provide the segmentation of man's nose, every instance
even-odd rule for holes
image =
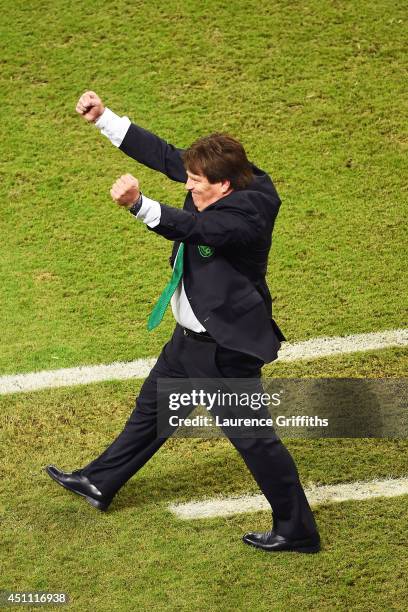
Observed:
[[[185,189],[190,190],[191,190],[193,186],[192,182],[190,178],[188,178],[185,184]]]

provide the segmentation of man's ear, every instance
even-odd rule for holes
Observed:
[[[227,193],[231,188],[231,184],[230,180],[225,180],[221,181],[221,189],[223,193]]]

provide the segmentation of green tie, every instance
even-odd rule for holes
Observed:
[[[181,243],[177,253],[172,275],[171,279],[164,289],[153,309],[149,317],[147,325],[149,332],[159,325],[162,320],[168,305],[182,277],[183,271],[183,258],[184,244]]]

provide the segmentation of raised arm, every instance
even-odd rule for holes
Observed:
[[[131,123],[123,141],[120,146],[120,149],[129,156],[141,163],[164,174],[172,180],[185,183],[187,179],[187,175],[182,160],[182,149],[179,149],[168,143],[154,134],[135,124]]]
[[[126,117],[120,117],[104,106],[100,97],[94,91],[87,91],[80,98],[76,107],[77,112],[83,116],[87,121],[95,124],[98,129],[126,154],[145,166],[162,173],[172,180],[179,182],[185,182],[187,178],[182,159],[182,150],[176,148],[154,134],[134,124]]]
[[[242,246],[256,243],[262,236],[265,230],[265,222],[256,209],[249,200],[234,193],[225,198],[222,202],[209,207],[201,212],[191,212],[174,208],[160,203],[160,222],[156,225],[145,223],[153,231],[169,240],[213,247]]]
[[[240,191],[231,193],[201,212],[193,212],[182,210],[160,203],[141,194],[138,180],[130,174],[120,177],[114,184],[110,192],[112,199],[146,224],[149,229],[164,237],[168,240],[215,247],[222,247],[236,245],[246,245],[256,242],[265,232],[265,216],[258,212],[266,205],[262,201],[264,196],[260,193]]]

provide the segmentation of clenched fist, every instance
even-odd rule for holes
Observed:
[[[139,199],[140,195],[139,183],[137,179],[130,174],[126,174],[121,176],[113,185],[110,191],[112,199],[122,206],[129,208]]]
[[[96,93],[92,91],[86,91],[79,99],[76,107],[76,111],[83,116],[86,120],[90,122],[94,122],[101,116],[105,109],[102,101]]]

